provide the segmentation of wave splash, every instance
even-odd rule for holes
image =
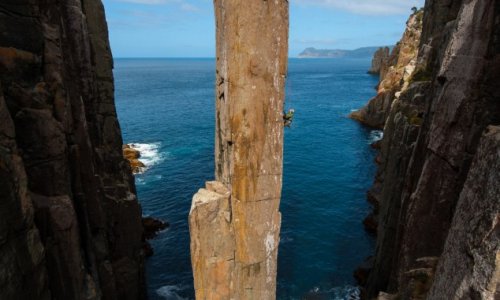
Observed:
[[[188,298],[181,297],[178,293],[186,289],[182,286],[172,285],[168,285],[160,288],[155,291],[158,295],[166,300],[188,300]]]
[[[128,145],[132,148],[140,152],[140,156],[139,160],[146,166],[141,168],[139,174],[143,173],[150,168],[164,161],[167,156],[166,153],[160,153],[161,146],[161,142],[155,143],[129,143]]]
[[[383,131],[381,130],[372,130],[369,135],[368,142],[368,144],[371,144],[380,141],[383,137]]]
[[[314,288],[301,298],[303,300],[315,300],[319,299],[324,300],[361,300],[361,293],[358,287],[346,285],[348,286],[338,287],[323,291],[318,287]]]

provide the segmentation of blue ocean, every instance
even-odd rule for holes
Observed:
[[[370,65],[370,59],[289,59],[286,108],[295,108],[295,119],[291,127],[285,130],[284,180],[281,204],[282,230],[278,266],[278,299],[359,299],[359,292],[352,275],[355,268],[374,251],[375,239],[364,231],[362,221],[370,210],[365,195],[373,180],[375,169],[374,159],[376,154],[369,144],[380,138],[381,133],[364,127],[346,117],[351,111],[360,107],[374,95],[378,78],[366,73]],[[136,175],[137,188],[144,215],[157,217],[170,223],[170,227],[151,242],[156,254],[147,260],[147,280],[150,300],[194,299],[189,250],[188,216],[192,196],[206,181],[214,179],[214,103],[215,59],[171,59],[115,59],[116,105],[125,143],[132,143],[142,151],[142,160],[148,166],[144,173]]]

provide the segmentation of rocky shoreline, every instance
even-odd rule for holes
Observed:
[[[418,50],[423,23],[423,11],[419,10],[411,15],[407,22],[405,31],[400,41],[398,42],[389,55],[389,47],[381,48],[376,52],[372,62],[372,67],[368,72],[372,74],[377,74],[381,77],[377,89],[377,95],[370,100],[365,107],[351,113],[349,117],[367,126],[379,129],[383,129],[390,112],[392,103],[400,96],[402,92],[408,88],[417,60]]]
[[[150,257],[154,254],[154,250],[149,242],[149,240],[153,239],[157,236],[159,232],[164,230],[169,227],[169,223],[149,216],[142,218],[143,234],[143,250],[146,257]],[[128,162],[133,174],[139,174],[144,172],[147,166],[140,160],[141,156],[141,152],[136,148],[133,143],[125,144],[122,146],[123,156]]]
[[[129,164],[133,174],[138,174],[143,173],[146,167],[146,165],[140,160],[141,154],[139,150],[134,148],[134,144],[126,144],[122,146],[123,157],[127,160]]]
[[[168,228],[170,223],[151,217],[142,217],[142,224],[144,232],[143,235],[143,248],[146,257],[150,257],[154,254],[154,250],[148,241],[155,238],[158,234],[160,232]]]

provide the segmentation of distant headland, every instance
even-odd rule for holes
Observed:
[[[372,58],[375,52],[380,48],[386,46],[375,46],[373,47],[364,47],[352,50],[334,49],[317,49],[313,47],[307,48],[298,55],[299,58]],[[390,46],[391,49],[394,46]]]

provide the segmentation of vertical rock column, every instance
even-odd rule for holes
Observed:
[[[189,219],[191,238],[191,252],[196,294],[197,299],[274,299],[276,287],[277,255],[281,217],[279,210],[282,183],[283,127],[282,115],[284,98],[284,89],[287,66],[288,36],[288,0],[267,1],[257,0],[215,0],[217,40],[216,144],[215,149],[216,181],[207,183],[206,189],[201,189],[194,197]]]

